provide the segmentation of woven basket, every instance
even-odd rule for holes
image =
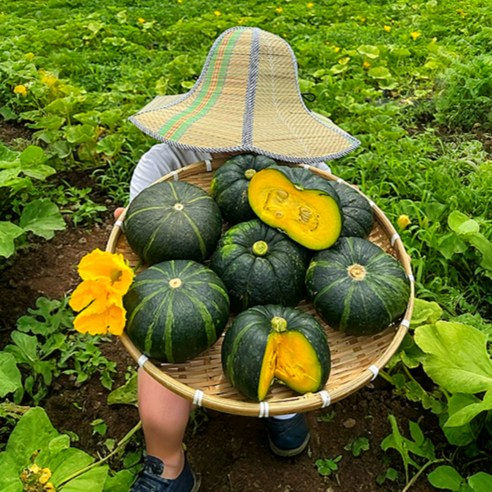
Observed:
[[[414,300],[414,284],[409,260],[399,236],[388,219],[374,203],[370,201],[374,210],[375,224],[368,238],[397,259],[406,271],[411,283],[411,293],[405,314],[400,322],[373,336],[348,336],[332,329],[318,317],[311,303],[303,300],[298,307],[314,315],[326,330],[332,357],[332,365],[329,379],[322,391],[299,395],[283,385],[275,383],[270,389],[267,399],[259,403],[249,401],[230,385],[222,370],[221,355],[222,337],[210,348],[192,360],[184,363],[168,364],[154,363],[141,353],[124,333],[120,338],[122,343],[129,353],[143,369],[165,387],[198,405],[226,413],[263,417],[318,409],[340,400],[364,386],[376,377],[380,368],[384,367],[398,348],[409,326]],[[198,162],[164,176],[161,180],[185,180],[208,191],[214,170],[224,163],[224,158],[205,162]],[[132,266],[138,268],[139,260],[128,244],[121,228],[125,210],[113,228],[106,247],[106,251],[122,253]],[[311,171],[329,180],[341,180],[330,174],[308,165]]]

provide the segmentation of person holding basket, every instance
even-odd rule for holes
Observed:
[[[142,131],[160,141],[141,157],[133,173],[130,185],[130,200],[162,176],[191,163],[244,153],[261,154],[283,162],[308,164],[329,171],[327,161],[343,156],[358,147],[359,141],[344,131],[327,118],[311,111],[304,105],[298,82],[296,57],[288,43],[278,36],[255,27],[234,27],[223,32],[216,40],[210,50],[200,76],[191,90],[185,94],[158,96],[129,119]],[[191,469],[183,449],[183,439],[193,403],[170,391],[140,368],[138,372],[138,399],[146,446],[146,455],[144,467],[131,488],[132,492],[183,492],[198,491],[201,478]],[[304,414],[291,414],[265,418],[266,432],[272,452],[280,456],[295,456],[306,448],[310,435]],[[121,207],[114,212],[117,218],[122,211]]]

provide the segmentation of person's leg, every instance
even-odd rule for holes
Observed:
[[[169,479],[174,479],[178,477],[183,469],[184,463],[183,440],[191,409],[191,402],[168,390],[142,369],[138,371],[138,391],[139,411],[144,433],[147,454],[159,458],[164,464],[164,471],[162,476]]]

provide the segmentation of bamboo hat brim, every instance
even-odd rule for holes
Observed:
[[[304,103],[299,89],[296,58],[289,44],[281,38],[258,28],[244,27],[234,27],[222,33],[212,46],[200,76],[191,90],[185,94],[158,96],[129,119],[141,130],[158,140],[180,148],[213,153],[226,152],[253,152],[289,162],[302,162],[311,163],[338,158],[353,150],[360,144],[358,140],[344,131],[327,118],[309,110]]]

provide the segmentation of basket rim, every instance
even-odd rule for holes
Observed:
[[[302,412],[323,408],[342,399],[359,390],[377,377],[379,370],[386,365],[397,350],[408,331],[413,310],[415,295],[415,282],[410,263],[410,258],[397,231],[380,208],[354,185],[328,172],[307,164],[299,164],[285,163],[286,165],[303,167],[329,180],[349,185],[368,200],[373,209],[375,218],[385,231],[409,280],[410,286],[410,294],[406,310],[399,324],[388,327],[384,332],[397,328],[390,343],[379,357],[356,377],[334,389],[328,390],[330,378],[321,391],[277,400],[268,398],[263,402],[241,401],[211,394],[199,388],[192,387],[179,381],[163,370],[136,347],[124,331],[119,338],[129,355],[137,362],[138,366],[166,388],[196,405],[231,414],[264,417],[289,413]],[[156,181],[179,180],[181,174],[192,173],[212,172],[225,162],[228,158],[219,158],[197,162],[183,167],[164,175]],[[126,207],[114,224],[106,245],[106,251],[114,252],[122,232],[123,221],[128,208]],[[353,338],[347,335],[347,339]]]

